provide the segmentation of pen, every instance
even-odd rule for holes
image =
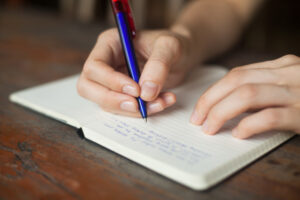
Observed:
[[[135,82],[139,83],[140,76],[140,72],[136,57],[135,52],[134,46],[132,41],[136,34],[133,17],[132,18],[131,10],[129,5],[128,0],[111,0],[111,4],[114,12],[115,18],[118,28],[122,45],[128,71],[131,77]],[[137,99],[139,105],[139,109],[142,117],[147,123],[147,113],[146,104],[139,96]]]

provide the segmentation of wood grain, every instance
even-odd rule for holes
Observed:
[[[296,137],[259,160],[206,192],[199,192],[188,189],[124,158],[100,146],[79,138],[75,129],[8,102],[8,95],[15,91],[47,82],[80,72],[82,66],[99,32],[104,29],[98,25],[85,25],[75,24],[50,13],[32,11],[12,10],[0,10],[0,138],[0,199],[231,199],[299,199],[300,193],[300,138]],[[239,53],[231,55],[219,63],[231,65],[238,65],[266,58],[260,55],[258,57],[252,54]]]

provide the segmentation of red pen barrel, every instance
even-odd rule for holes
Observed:
[[[136,35],[136,30],[134,20],[131,9],[130,5],[128,1],[129,0],[111,0],[112,5],[114,13],[115,14],[122,12],[126,13],[127,20],[132,34],[132,37],[135,37]]]

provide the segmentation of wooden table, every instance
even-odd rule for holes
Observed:
[[[81,25],[63,19],[50,13],[31,11],[18,11],[0,10],[0,138],[0,199],[230,199],[300,199],[300,138],[296,137],[267,155],[206,192],[197,192],[180,185],[134,163],[106,149],[78,137],[74,128],[68,126],[8,102],[8,95],[15,91],[47,82],[80,72],[85,59],[95,40],[102,28],[97,25]],[[252,54],[236,53],[220,63],[234,66],[264,59]]]

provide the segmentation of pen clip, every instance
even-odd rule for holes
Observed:
[[[131,9],[130,5],[128,1],[129,0],[121,0],[123,4],[125,13],[126,13],[130,29],[133,39],[136,35],[136,31],[135,24]]]

